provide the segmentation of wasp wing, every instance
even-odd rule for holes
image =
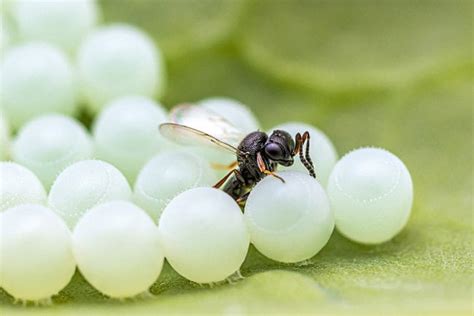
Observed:
[[[170,114],[170,121],[173,123],[189,127],[208,135],[224,143],[230,144],[234,147],[238,147],[238,146],[246,134],[236,127],[223,117],[209,109],[207,109],[201,106],[190,104],[183,104],[175,107]]]
[[[232,153],[238,155],[242,153],[235,147],[216,138],[215,137],[204,132],[191,127],[178,124],[174,123],[164,123],[159,126],[161,134],[167,138],[177,143],[184,145],[201,145],[218,147],[226,150]]]

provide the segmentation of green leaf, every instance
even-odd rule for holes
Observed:
[[[463,71],[468,67],[472,68],[472,2],[463,0],[444,1],[434,0],[408,1],[373,1],[369,0],[331,1],[318,0],[290,1],[285,0],[281,1],[262,0],[254,2],[242,24],[239,42],[244,56],[248,62],[258,69],[284,82],[297,85],[307,89],[328,93],[354,93],[360,90],[369,91],[385,90],[413,84],[417,81],[436,74]]]
[[[233,29],[239,18],[244,5],[241,0],[184,0],[175,1],[169,0],[161,1],[143,0],[139,1],[125,0],[119,3],[115,0],[103,0],[102,5],[106,22],[127,22],[147,30],[154,30],[153,35],[158,41],[159,45],[170,59],[182,57],[217,44],[225,40]]]

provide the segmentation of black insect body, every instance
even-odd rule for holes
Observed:
[[[166,137],[183,144],[196,144],[197,142],[216,145],[235,154],[237,161],[228,166],[230,172],[216,184],[214,188],[221,188],[239,203],[243,204],[254,185],[268,175],[274,176],[284,182],[283,178],[275,174],[278,165],[291,166],[294,162],[294,156],[299,154],[301,160],[311,176],[316,177],[313,164],[309,155],[309,143],[310,136],[308,132],[298,133],[294,140],[288,132],[280,130],[274,130],[270,136],[260,131],[253,132],[243,137],[237,147],[226,142],[196,128],[177,123],[182,121],[186,124],[186,119],[192,115],[200,115],[205,121],[204,128],[214,127],[213,131],[226,139],[234,140],[239,139],[239,135],[226,120],[212,112],[202,110],[195,106],[185,105],[177,108],[174,112],[174,122],[160,125],[160,133]],[[304,144],[305,148],[303,153]]]
[[[256,131],[246,136],[242,141],[238,147],[238,151],[245,154],[237,155],[237,161],[238,169],[234,169],[228,174],[233,176],[224,184],[223,190],[233,197],[236,200],[241,199],[246,192],[266,175],[261,172],[258,164],[257,157],[261,157],[263,164],[268,172],[274,172],[278,165],[263,155],[264,149],[268,139],[268,134],[258,131]],[[220,183],[216,184],[217,188],[222,182],[228,180],[225,177]]]

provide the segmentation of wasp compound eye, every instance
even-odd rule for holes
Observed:
[[[274,143],[268,143],[265,147],[265,153],[273,160],[277,161],[283,159],[283,151],[281,147],[278,144]]]

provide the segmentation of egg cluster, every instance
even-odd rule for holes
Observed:
[[[236,158],[171,143],[159,134],[157,126],[169,120],[168,111],[157,101],[166,87],[165,67],[160,49],[143,31],[126,24],[98,25],[102,15],[95,1],[87,0],[38,2],[17,0],[7,7],[2,18],[1,58],[0,161],[0,286],[17,299],[27,301],[47,300],[62,290],[70,281],[77,268],[87,281],[99,291],[113,298],[132,297],[144,292],[159,278],[165,259],[183,277],[198,283],[220,282],[238,272],[246,257],[250,243],[267,258],[286,263],[297,263],[312,258],[326,245],[335,226],[342,235],[356,242],[374,244],[388,241],[401,231],[409,218],[413,196],[411,177],[405,165],[394,155],[384,149],[362,148],[350,152],[340,159],[330,139],[316,127],[300,122],[289,122],[267,130],[283,129],[292,134],[308,131],[317,179],[310,177],[299,161],[278,173],[286,182],[267,176],[253,188],[243,209],[227,193],[212,187],[221,177],[214,163],[229,162]],[[199,106],[215,113],[247,133],[260,129],[258,121],[245,105],[230,98],[210,98],[195,102]],[[82,110],[96,115],[90,130],[74,118]]]

